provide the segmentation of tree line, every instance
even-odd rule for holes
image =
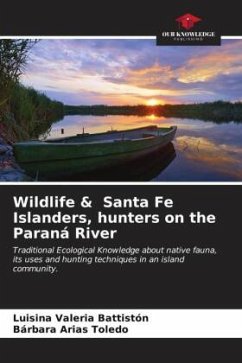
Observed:
[[[157,116],[171,117],[188,118],[208,120],[217,122],[236,121],[242,121],[242,102],[234,102],[236,103],[221,101],[215,101],[217,102],[212,102],[188,104],[169,104],[153,106],[141,105],[131,106],[127,105],[121,106],[96,105],[90,106],[76,106],[66,105],[64,108],[65,114],[70,115],[96,115],[100,116],[113,115],[130,115],[147,116],[153,114]]]

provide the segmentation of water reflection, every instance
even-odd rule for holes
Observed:
[[[156,116],[152,114],[144,117],[136,116],[81,116],[83,115],[65,116],[62,120],[58,122],[53,124],[52,128],[49,133],[48,138],[53,138],[61,136],[61,130],[63,127],[66,136],[71,136],[81,132],[84,128],[86,132],[92,133],[99,132],[105,132],[109,130],[119,130],[132,128],[145,126],[150,124],[154,124],[159,125],[166,119],[161,117]]]
[[[79,174],[81,175],[75,174],[71,179],[71,181],[150,181],[158,175],[170,165],[176,156],[175,150],[173,144],[170,142],[167,146],[157,150],[147,155],[135,160],[119,166],[118,168],[114,167],[106,169],[101,171],[96,171],[91,173]],[[70,181],[70,178],[67,180]]]
[[[242,180],[242,146],[231,145],[215,143],[212,141],[204,137],[181,136],[176,139],[176,149],[181,153],[185,153],[185,156],[188,161],[199,163],[200,166],[205,166],[208,168],[212,169],[214,173],[222,173],[225,175],[230,175],[234,178]]]
[[[150,115],[145,117],[133,116],[65,116],[64,119],[53,125],[48,137],[61,137],[60,131],[63,127],[65,131],[65,136],[74,135],[80,132],[84,126],[86,132],[101,132],[113,129],[118,130],[143,126],[151,124],[155,124],[159,126],[165,126],[178,125],[177,135],[174,144],[176,151],[176,158],[171,162],[166,164],[165,159],[154,158],[155,169],[149,169],[151,160],[144,160],[142,165],[143,171],[147,169],[145,176],[141,177],[137,175],[129,175],[126,171],[122,170],[122,175],[110,177],[106,180],[144,180],[167,181],[217,181],[242,180],[242,123],[231,122],[218,124],[214,122],[191,119],[173,119],[158,117],[155,115]],[[99,179],[95,178],[92,180],[104,180],[102,175]],[[138,170],[137,164],[134,168]]]

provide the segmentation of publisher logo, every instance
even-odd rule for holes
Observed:
[[[196,15],[196,16],[190,13],[186,13],[174,19],[168,19],[164,21],[163,26],[160,32],[157,37],[157,45],[217,45],[221,45],[221,37],[217,33],[213,27],[209,22],[208,19],[204,19]]]
[[[196,23],[201,21],[202,19],[189,13],[188,13],[181,16],[176,19],[177,23],[178,21],[179,27],[180,29],[181,27],[187,30],[193,28]]]

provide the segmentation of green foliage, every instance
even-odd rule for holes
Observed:
[[[5,80],[6,83],[10,81],[18,81],[21,74],[26,63],[27,59],[28,53],[31,48],[37,41],[26,39],[0,39],[0,70],[1,80]]]
[[[15,141],[37,138],[41,134],[47,132],[53,122],[63,117],[63,105],[61,102],[53,101],[44,94],[37,91],[31,88],[27,88],[20,84],[16,83],[12,88],[8,104],[8,111],[2,114],[2,122],[5,127],[5,138],[12,142]]]
[[[12,86],[19,81],[19,78],[23,71],[27,60],[28,53],[31,48],[35,43],[36,41],[25,39],[1,39],[0,42],[0,107],[6,104],[10,95],[12,90]]]
[[[63,105],[59,102],[52,101],[45,95],[30,88],[26,88],[19,83],[19,79],[23,71],[27,61],[29,51],[36,41],[25,39],[1,39],[0,42],[0,132],[2,137],[11,142],[37,137],[49,129],[52,122],[63,116]]]
[[[29,51],[36,41],[25,39],[2,39],[0,42],[0,135],[9,142],[24,140],[37,137],[41,134],[47,131],[50,127],[52,122],[63,117],[63,103],[50,100],[47,96],[31,88],[27,88],[19,83],[20,76],[24,70],[27,60]]]

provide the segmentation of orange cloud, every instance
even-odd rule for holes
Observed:
[[[192,58],[187,62],[185,66],[181,67],[177,72],[177,77],[180,82],[185,83],[204,82],[216,77],[217,76],[222,74],[224,75],[234,73],[242,73],[242,54],[234,53],[231,51],[235,50],[233,44],[233,47],[225,47],[218,50],[208,54],[201,56],[196,56]]]
[[[130,83],[139,87],[145,87],[153,85],[158,83],[165,84],[169,82],[170,80],[174,75],[172,69],[173,68],[169,65],[165,66],[162,66],[158,64],[154,64],[153,66],[139,69],[131,69],[127,70],[127,72],[125,76],[125,80],[129,83]]]

